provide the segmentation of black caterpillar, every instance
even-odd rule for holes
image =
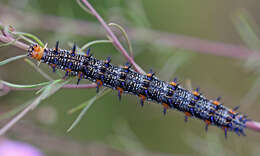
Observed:
[[[117,90],[119,98],[120,100],[122,93],[130,93],[140,97],[141,105],[143,105],[145,100],[154,101],[163,105],[164,110],[163,111],[165,115],[167,108],[176,109],[185,113],[185,122],[189,116],[198,118],[205,121],[206,125],[205,129],[207,130],[209,125],[214,125],[223,128],[226,137],[227,135],[227,131],[233,131],[240,135],[240,134],[245,135],[243,129],[246,127],[245,124],[248,120],[246,116],[240,114],[234,111],[239,108],[230,109],[222,105],[219,97],[215,100],[209,100],[200,93],[198,89],[192,92],[183,88],[178,84],[176,79],[169,83],[158,79],[151,70],[147,75],[140,74],[131,69],[129,64],[126,64],[122,67],[115,66],[110,63],[111,59],[109,57],[105,60],[99,60],[90,55],[90,50],[88,49],[85,55],[76,54],[76,46],[74,45],[71,51],[60,49],[58,40],[55,48],[51,49],[47,48],[43,48],[36,44],[30,46],[28,50],[29,54],[28,55],[37,60],[48,64],[53,68],[54,72],[56,68],[66,71],[65,77],[70,76],[77,76],[78,78],[77,85],[81,79],[87,79],[97,84],[97,92],[101,86],[105,86]]]

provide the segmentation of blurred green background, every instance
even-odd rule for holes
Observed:
[[[247,137],[240,137],[230,132],[226,141],[223,131],[215,127],[210,127],[208,132],[203,131],[205,125],[202,121],[191,119],[185,124],[183,113],[171,110],[164,116],[162,112],[162,106],[154,103],[148,103],[142,108],[137,97],[124,94],[120,103],[117,98],[117,92],[113,91],[96,101],[81,121],[69,134],[65,132],[76,118],[79,112],[69,115],[68,110],[92,98],[96,93],[95,89],[62,89],[46,100],[42,102],[38,108],[30,113],[6,134],[6,138],[24,141],[33,144],[49,156],[94,155],[181,155],[186,156],[197,155],[233,155],[237,156],[248,155],[257,156],[260,152],[259,145],[260,135],[255,132],[246,130]],[[133,0],[129,1],[123,0],[91,0],[90,2],[107,22],[114,22],[119,24],[128,30],[137,29],[157,31],[188,36],[218,42],[248,46],[253,49],[258,49],[258,39],[251,41],[253,35],[258,36],[258,25],[260,21],[259,10],[260,2],[256,0],[213,0],[209,1],[203,0],[190,1],[186,0]],[[221,96],[225,105],[232,108],[240,104],[240,111],[249,115],[250,119],[260,120],[259,109],[259,70],[257,60],[249,59],[238,59],[210,54],[204,54],[193,51],[166,45],[158,41],[156,37],[148,41],[135,38],[130,35],[136,62],[147,72],[151,67],[161,79],[169,81],[175,77],[179,78],[183,86],[188,86],[187,82],[191,82],[193,88],[200,87],[203,94],[212,99]],[[88,42],[99,39],[106,39],[104,32],[95,18],[82,10],[74,0],[0,0],[0,22],[5,25],[13,25],[17,31],[28,32],[36,35],[50,47],[54,45],[56,40],[60,41],[62,47],[70,48],[71,43],[76,42],[79,47]],[[40,74],[23,60],[19,60],[0,67],[0,79],[17,84],[33,84],[46,81]],[[13,91],[0,97],[0,112],[3,113],[11,110],[35,97],[35,92],[29,91]],[[111,55],[113,64],[122,64],[126,62],[125,58],[110,44],[94,45],[91,49],[94,56],[102,60]],[[2,60],[27,52],[11,46],[0,48],[0,58]],[[48,65],[40,64],[41,68],[54,78],[61,78],[57,73],[52,73]],[[245,18],[249,21],[251,27],[246,28],[240,20]],[[120,37],[126,48],[125,40]],[[86,79],[80,83],[89,83]],[[76,79],[72,82],[76,83]]]

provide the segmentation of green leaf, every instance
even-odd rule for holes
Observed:
[[[12,57],[3,61],[0,62],[0,66],[4,65],[11,62],[22,58],[27,57],[27,55],[21,55],[13,57]]]
[[[78,124],[89,108],[93,105],[95,101],[106,94],[112,90],[108,89],[105,89],[101,91],[95,96],[89,100],[87,101],[75,108],[70,111],[72,113],[78,110],[83,108],[84,106],[84,108],[73,123],[72,124],[68,130],[66,131],[69,132]]]
[[[121,25],[114,23],[110,23],[107,25],[111,26],[115,26],[114,27],[118,28],[123,35],[127,42],[128,47],[129,51],[129,52],[132,58],[134,55],[133,54],[133,50],[131,42],[129,39],[129,38],[125,30]]]
[[[36,101],[33,107],[31,108],[33,109],[38,106],[38,103],[39,105],[41,101],[47,98],[55,93],[60,89],[66,84],[70,81],[70,79],[65,81],[62,79],[57,79],[59,80],[50,81],[51,83],[43,88],[41,88],[41,95],[36,98],[35,101]]]
[[[258,37],[256,32],[258,32],[253,28],[257,28],[256,24],[254,22],[250,17],[250,16],[246,11],[242,9],[242,10],[237,11],[237,13],[233,18],[233,20],[235,27],[239,33],[244,42],[248,45],[249,48],[256,50],[258,50],[260,47],[259,45],[260,41]]]
[[[113,43],[109,40],[94,40],[96,41],[92,41],[87,43],[81,47],[80,51],[83,51],[87,48],[95,44],[106,43]]]
[[[47,85],[53,82],[51,81],[45,82],[37,84],[29,85],[20,85],[11,83],[1,80],[0,79],[0,83],[4,84],[10,87],[17,88],[34,88],[42,86]]]
[[[21,36],[23,39],[30,43],[34,43],[32,41],[27,39],[26,37],[27,37],[34,40],[35,41],[42,47],[44,47],[44,44],[43,43],[39,38],[32,34],[23,32],[13,32],[13,34]]]
[[[64,85],[70,81],[71,80],[64,81],[66,82],[60,83],[64,80],[55,80],[49,85],[45,89],[42,93],[41,95],[34,99],[32,103],[31,103],[23,110],[11,120],[5,125],[0,129],[0,136],[7,132],[15,123],[16,123],[22,118],[30,111],[37,107],[40,103],[43,100],[53,94],[57,91]]]
[[[53,81],[50,85],[46,86],[44,90],[43,89],[43,94],[41,94],[42,98],[43,99],[44,99],[55,93],[57,91],[70,81],[72,79],[69,79],[65,81],[63,79],[60,79]]]
[[[25,58],[24,61],[30,65],[37,71],[45,78],[48,80],[53,80],[48,74],[43,71],[36,65],[31,61],[29,59]]]
[[[85,11],[90,14],[93,15],[91,11],[86,7],[84,7],[86,6],[81,3],[81,0],[77,0],[78,5]]]

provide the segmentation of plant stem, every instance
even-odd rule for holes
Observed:
[[[246,122],[246,127],[250,129],[255,131],[260,132],[260,123],[255,121],[250,121]]]
[[[14,46],[24,50],[27,50],[29,47],[30,46],[24,43],[19,41],[15,41],[15,42],[11,44],[14,45]],[[0,41],[4,43],[8,43],[13,41],[16,40],[10,37],[5,37],[5,36],[1,34],[0,37]]]
[[[85,5],[97,19],[101,24],[103,26],[107,33],[111,38],[112,42],[115,47],[119,49],[119,50],[123,55],[133,66],[136,71],[142,74],[146,74],[145,73],[140,66],[136,64],[132,57],[128,55],[128,53],[122,45],[116,36],[107,24],[103,19],[96,11],[92,6],[87,0],[82,0],[82,1]]]

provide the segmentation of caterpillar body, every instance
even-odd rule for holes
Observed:
[[[28,56],[29,56],[39,61],[49,64],[53,69],[54,72],[56,68],[66,71],[65,76],[77,76],[78,80],[77,85],[81,79],[87,79],[97,84],[97,91],[101,86],[105,86],[117,90],[119,98],[121,98],[122,93],[128,93],[136,95],[140,98],[141,105],[143,105],[145,100],[153,101],[162,105],[164,114],[168,108],[175,109],[185,113],[185,121],[189,117],[195,117],[203,120],[206,124],[205,130],[207,130],[209,125],[215,125],[222,128],[227,136],[227,131],[233,131],[240,135],[240,134],[245,135],[244,132],[245,125],[248,120],[246,116],[245,116],[234,111],[238,108],[230,109],[220,103],[220,98],[213,100],[209,100],[200,93],[198,89],[190,91],[182,87],[178,84],[176,79],[169,83],[158,79],[151,70],[148,74],[141,74],[133,70],[128,63],[121,67],[110,64],[111,60],[109,57],[105,60],[99,60],[89,54],[89,48],[85,55],[76,54],[76,45],[73,46],[72,50],[67,50],[59,49],[59,43],[57,40],[55,48],[49,48],[45,47],[43,48],[36,44],[31,45],[28,50]]]

